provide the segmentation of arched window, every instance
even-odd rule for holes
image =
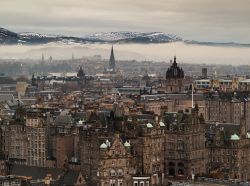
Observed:
[[[116,171],[113,169],[111,169],[110,172],[110,176],[116,176]]]
[[[178,162],[178,175],[184,175],[184,165],[181,161],[179,164]]]
[[[175,176],[175,163],[171,162],[169,162],[168,165],[168,172],[169,176]]]
[[[124,174],[122,169],[118,169],[117,173],[118,171],[118,176],[123,176]]]

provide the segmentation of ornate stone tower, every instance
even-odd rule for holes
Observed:
[[[174,58],[174,61],[168,69],[166,73],[166,92],[169,93],[177,93],[182,91],[183,87],[184,72],[177,64],[176,59],[176,55]]]
[[[79,83],[82,85],[86,84],[86,77],[83,69],[82,66],[80,66],[78,72],[77,71],[77,76],[79,79]]]

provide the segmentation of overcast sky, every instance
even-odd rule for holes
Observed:
[[[118,31],[136,31],[143,32],[160,31],[166,33],[172,33],[180,36],[186,39],[190,39],[202,41],[232,42],[250,43],[250,0],[0,0],[0,26],[18,32],[24,32],[22,31],[32,32],[81,36],[86,34],[95,32]]]

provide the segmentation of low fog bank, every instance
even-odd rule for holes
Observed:
[[[115,57],[119,60],[132,60],[134,59],[140,61],[164,61],[168,62],[176,54],[178,61],[185,63],[208,64],[219,64],[242,65],[250,65],[250,48],[244,47],[232,47],[197,45],[185,44],[181,42],[174,42],[176,43],[154,44],[114,44]],[[41,59],[42,53],[43,53],[45,58],[53,57],[53,59],[71,59],[73,54],[74,58],[81,58],[87,56],[101,55],[103,59],[108,59],[110,54],[111,44],[57,44],[49,43],[51,44],[41,45],[4,45],[0,46],[0,59]]]

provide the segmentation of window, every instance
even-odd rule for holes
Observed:
[[[144,186],[144,182],[140,182],[140,186]]]
[[[123,170],[122,169],[118,169],[118,176],[123,176]]]
[[[110,174],[110,176],[116,176],[116,171],[113,169],[111,169]]]
[[[118,186],[123,186],[123,181],[124,180],[118,179]]]
[[[138,186],[138,181],[134,181],[134,186]]]
[[[115,185],[115,180],[113,179],[114,180],[110,180],[110,186],[115,186],[116,184]]]

